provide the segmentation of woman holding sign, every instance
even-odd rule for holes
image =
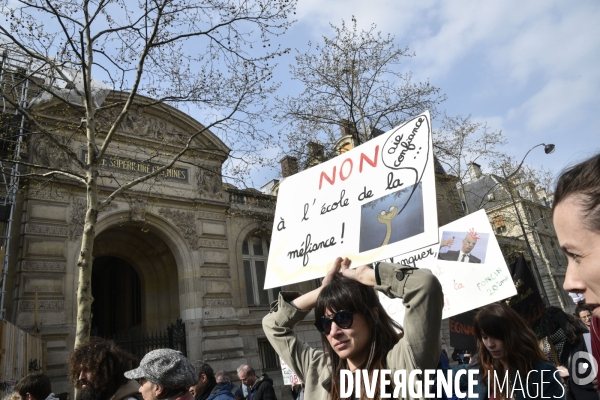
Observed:
[[[374,269],[364,266],[350,270],[350,260],[338,258],[324,279],[321,287],[303,295],[296,292],[281,292],[277,304],[263,320],[263,328],[275,350],[305,383],[306,399],[317,400],[338,399],[343,396],[366,398],[381,398],[383,391],[392,392],[390,382],[397,371],[403,370],[405,383],[404,393],[400,391],[397,397],[422,397],[422,390],[406,383],[411,371],[437,368],[441,348],[440,335],[443,300],[441,285],[430,271],[411,268],[399,264],[379,263]],[[303,320],[314,307],[316,328],[321,332],[324,352],[313,348],[299,338],[294,329],[297,323]],[[394,328],[400,328],[390,317],[380,303],[377,294],[373,287],[391,297],[402,298],[406,309],[403,334],[398,334]],[[381,376],[382,370],[387,370],[387,376]]]

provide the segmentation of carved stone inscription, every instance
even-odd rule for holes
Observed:
[[[43,311],[47,311],[64,310],[64,300],[39,300],[38,303],[38,310]],[[21,300],[19,303],[19,311],[34,311],[35,307],[35,300]]]
[[[200,239],[199,241],[199,245],[200,247],[221,248],[225,249],[229,247],[228,246],[227,241],[223,240],[213,239]]]
[[[205,298],[204,303],[206,307],[221,307],[232,306],[232,299],[230,298],[226,298],[224,299],[206,299]]]
[[[25,228],[25,233],[30,234],[36,234],[54,236],[67,236],[68,231],[66,226],[39,225],[29,224]]]
[[[56,262],[34,261],[23,261],[22,266],[22,271],[43,271],[60,272],[64,272],[66,269],[66,262]]]

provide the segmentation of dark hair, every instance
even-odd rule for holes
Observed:
[[[15,386],[14,391],[20,395],[24,400],[27,393],[28,393],[36,400],[45,400],[52,392],[50,380],[44,373],[31,373],[21,379]]]
[[[67,400],[69,397],[69,393],[67,392],[63,392],[59,394],[56,397],[60,400]]]
[[[554,196],[553,211],[562,201],[571,196],[579,196],[579,201],[583,209],[584,214],[582,220],[590,230],[600,232],[600,154],[595,156],[564,171],[559,178],[557,182]]]
[[[524,319],[509,306],[503,303],[493,303],[484,307],[476,314],[474,324],[477,341],[478,357],[477,363],[480,367],[480,374],[483,378],[482,381],[487,382],[493,374],[493,370],[501,375],[500,380],[502,380],[506,371],[500,360],[494,359],[483,343],[482,335],[484,335],[503,341],[503,348],[506,352],[506,360],[509,366],[510,373],[515,375],[518,370],[522,380],[532,368],[533,362],[547,360],[538,344],[537,336]],[[508,384],[502,391],[495,389],[504,394],[505,398],[510,397],[508,391]]]
[[[229,380],[231,379],[230,375],[227,371],[223,370],[219,370],[215,375],[215,379],[220,377],[224,379],[222,380]]]
[[[360,367],[368,370],[371,377],[375,369],[383,369],[387,368],[386,359],[387,355],[401,337],[394,328],[401,329],[400,325],[391,319],[379,301],[378,296],[373,288],[362,284],[355,280],[339,275],[335,275],[331,283],[323,288],[318,297],[314,315],[317,319],[324,316],[327,311],[336,311],[345,310],[360,314],[364,317],[368,325],[372,327],[371,336],[371,349],[366,365]],[[330,399],[340,399],[340,370],[348,368],[346,360],[342,360],[332,348],[326,336],[322,335],[323,346],[331,361],[331,372],[332,382],[330,392]],[[375,398],[380,398],[380,385],[376,385]],[[366,397],[366,391],[362,390],[361,399]]]
[[[580,313],[584,311],[588,311],[591,313],[593,312],[593,308],[586,304],[578,304],[575,309],[575,314],[577,318],[580,318]]]
[[[207,379],[211,382],[215,381],[215,375],[213,370],[211,366],[202,360],[198,360],[194,362],[193,361],[192,365],[198,374],[198,378],[199,380],[202,374],[206,375]]]
[[[136,358],[131,354],[121,349],[112,341],[93,336],[88,342],[82,344],[74,350],[68,358],[69,374],[71,380],[76,388],[80,388],[79,376],[82,371],[88,371],[93,373],[92,378],[92,384],[96,389],[104,391],[108,397],[112,397],[119,387],[129,381],[124,375],[125,372],[131,369],[132,363]]]
[[[551,306],[547,308],[548,313],[551,317],[555,328],[555,333],[558,329],[562,329],[568,342],[575,345],[580,341],[579,335],[588,332],[588,330],[582,326],[580,321],[572,315],[566,313],[558,307]]]

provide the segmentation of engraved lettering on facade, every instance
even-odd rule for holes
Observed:
[[[66,262],[54,262],[32,261],[23,261],[22,266],[22,271],[42,271],[63,272],[66,270]]]
[[[206,307],[221,307],[232,306],[232,299],[228,298],[230,299],[206,299],[205,298],[204,303]]]
[[[45,311],[64,310],[64,300],[38,300],[38,311]],[[19,303],[19,311],[35,311],[35,300],[21,300]]]
[[[219,248],[224,248],[224,249],[228,248],[228,246],[227,241],[223,240],[211,239],[200,239],[199,241],[199,245],[200,247]]]
[[[67,227],[65,226],[40,225],[39,225],[28,224],[25,229],[25,233],[30,234],[35,234],[57,236],[67,236],[68,232]]]

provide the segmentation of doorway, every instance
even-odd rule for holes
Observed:
[[[94,299],[92,306],[92,335],[108,338],[134,330],[140,330],[142,322],[142,300],[140,279],[134,268],[127,262],[120,258],[112,256],[102,256],[94,259],[92,271],[92,295]]]

